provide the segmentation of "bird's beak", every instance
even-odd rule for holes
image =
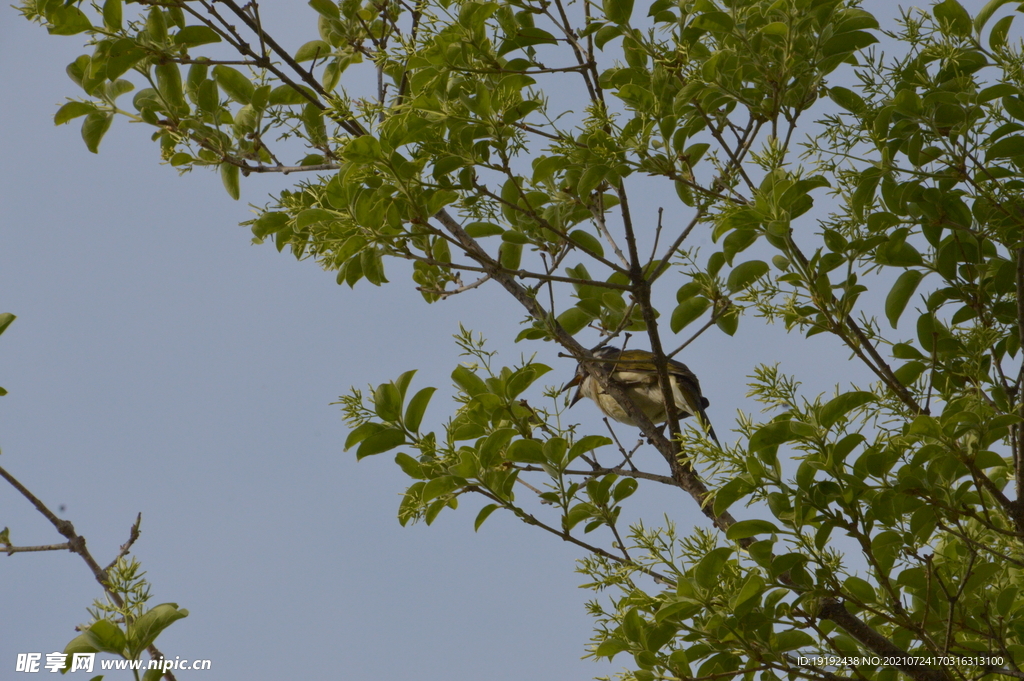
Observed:
[[[581,375],[577,374],[566,384],[560,392],[564,392],[573,387],[577,388],[575,393],[569,405],[570,408],[578,402],[583,397],[582,390],[582,381],[583,377]]]

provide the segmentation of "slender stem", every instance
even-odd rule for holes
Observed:
[[[625,565],[629,565],[643,573],[674,586],[675,582],[667,577],[635,562],[631,559],[620,557],[600,547],[585,542],[573,536],[567,531],[557,529],[539,520],[533,515],[516,506],[504,501],[485,489],[477,486],[471,486],[465,489],[479,493],[514,513],[527,524],[536,526],[560,538],[564,541],[577,545],[595,554]]]
[[[9,555],[13,555],[14,553],[29,552],[57,551],[60,550],[71,550],[71,545],[69,541],[65,543],[57,544],[32,546],[20,547],[9,545],[5,547],[0,547],[0,549]]]
[[[662,258],[660,263],[656,270],[652,273],[650,278],[652,282],[661,276],[669,268],[671,259],[691,232],[705,215],[705,210],[701,208],[667,250]]]

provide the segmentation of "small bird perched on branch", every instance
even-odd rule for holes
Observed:
[[[620,384],[636,406],[655,424],[666,422],[668,418],[664,397],[659,381],[653,353],[643,350],[622,350],[612,347],[603,347],[593,353],[610,375],[611,379]],[[705,410],[710,402],[702,395],[698,379],[687,366],[672,359],[667,359],[667,366],[676,412],[680,419],[695,415],[713,440],[719,442]],[[566,385],[566,389],[576,386],[577,390],[570,404],[570,408],[584,396],[593,400],[604,414],[620,422],[634,426],[638,425],[586,370],[581,362],[573,379]]]

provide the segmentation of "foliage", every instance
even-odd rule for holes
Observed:
[[[499,509],[588,550],[580,568],[604,598],[589,605],[597,623],[592,656],[632,655],[627,679],[735,677],[963,679],[1024,674],[1024,611],[1021,599],[1024,463],[1021,343],[1023,320],[1024,59],[1001,0],[992,0],[973,18],[957,0],[945,0],[882,30],[870,12],[844,0],[657,0],[642,9],[629,0],[565,4],[559,0],[436,0],[432,2],[311,0],[320,36],[288,53],[252,3],[165,0],[131,3],[132,18],[117,0],[93,7],[56,0],[23,0],[23,14],[61,35],[85,33],[92,50],[67,68],[86,96],[59,109],[57,124],[83,116],[82,137],[93,152],[117,115],[152,126],[164,160],[179,169],[217,167],[229,195],[239,197],[241,174],[304,172],[304,179],[275,197],[250,225],[255,236],[337,272],[338,283],[382,285],[390,259],[412,261],[412,278],[428,303],[487,284],[501,286],[529,315],[518,341],[554,341],[580,361],[636,422],[665,462],[665,472],[638,471],[624,447],[563,422],[562,400],[550,389],[543,409],[535,383],[550,369],[533,361],[499,369],[479,338],[464,330],[457,339],[472,361],[453,370],[458,406],[440,431],[423,428],[432,387],[409,394],[413,373],[342,399],[357,458],[402,448],[395,461],[413,479],[400,508],[400,521],[431,520],[469,493],[487,497],[475,525]],[[752,367],[751,397],[767,408],[766,420],[741,417],[738,442],[722,449],[670,418],[668,438],[645,417],[576,339],[642,334],[667,385],[666,360],[709,329],[732,335],[751,313],[805,336],[828,334],[874,375],[876,383],[811,397],[773,367]],[[620,510],[642,483],[671,485],[690,496],[710,526],[681,535],[675,525],[619,527]],[[686,247],[694,230],[708,231],[717,246],[709,255]],[[665,317],[672,334],[702,324],[678,349],[666,350]],[[799,662],[824,653],[842,658],[824,666]],[[729,511],[746,501],[749,519],[737,521]],[[669,217],[643,211],[652,201],[669,208]],[[128,109],[117,98],[141,85]],[[871,48],[882,37],[895,56]],[[811,209],[827,195],[833,210]],[[606,527],[607,544],[588,537]],[[912,337],[900,320],[915,315]],[[671,312],[659,302],[676,293]]]
[[[150,608],[145,607],[150,597],[149,586],[137,560],[122,557],[106,570],[109,578],[106,600],[102,601],[97,600],[90,612],[94,621],[82,628],[83,633],[68,643],[63,652],[68,656],[65,665],[65,669],[71,665],[71,656],[75,653],[111,653],[129,660],[138,660],[143,652],[150,648],[160,633],[174,622],[189,615],[188,610],[180,609],[176,603],[163,603]],[[145,678],[159,679],[163,674],[158,669],[146,673]],[[126,624],[124,629],[118,624]]]

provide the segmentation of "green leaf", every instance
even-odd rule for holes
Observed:
[[[684,328],[702,315],[710,306],[710,300],[702,296],[695,296],[685,300],[674,309],[670,322],[670,327],[673,333],[678,333]]]
[[[426,475],[420,462],[404,452],[399,452],[394,459],[405,474],[414,479],[424,479]]]
[[[323,112],[317,107],[311,103],[304,105],[302,117],[304,128],[310,140],[315,144],[323,144],[327,142],[326,127],[323,118]]]
[[[756,431],[749,441],[749,451],[755,452],[765,448],[778,445],[793,439],[795,435],[790,421],[786,420],[782,420],[767,424]]]
[[[273,89],[268,96],[268,104],[273,106],[294,105],[300,105],[308,103],[309,99],[301,92],[290,85],[282,85]]]
[[[109,30],[114,32],[119,31],[122,27],[122,0],[105,0],[103,4],[102,11],[104,22],[104,26]]]
[[[632,13],[634,4],[633,0],[603,0],[603,7],[606,18],[613,23],[623,25],[628,23]]]
[[[479,394],[488,392],[486,385],[474,371],[463,365],[459,365],[452,373],[451,377],[458,387],[469,396],[474,397]]]
[[[877,398],[873,393],[862,391],[854,391],[845,393],[834,398],[824,405],[819,412],[819,422],[821,426],[828,428],[835,424],[840,418],[850,411],[869,402],[873,401]]]
[[[0,313],[0,335],[2,335],[10,325],[16,318],[15,314],[9,313]]]
[[[699,15],[691,22],[690,27],[713,32],[728,32],[732,30],[734,26],[734,21],[726,12],[718,11],[712,11]]]
[[[478,531],[480,527],[491,514],[501,506],[494,504],[488,504],[481,509],[476,518],[474,524],[474,530]]]
[[[994,13],[1002,6],[1011,2],[1013,0],[990,0],[976,15],[974,19],[974,24],[976,31],[980,34],[984,26]]]
[[[575,527],[578,523],[593,517],[597,510],[592,504],[586,502],[582,502],[571,507],[562,519],[562,526],[567,531]]]
[[[406,409],[404,420],[405,426],[410,430],[414,432],[418,431],[422,421],[423,416],[431,398],[436,389],[432,387],[427,387],[418,391],[410,401]]]
[[[622,26],[616,25],[604,25],[597,33],[594,38],[594,42],[598,49],[603,49],[604,46],[613,39],[622,35],[624,30]]]
[[[238,166],[226,162],[220,164],[220,173],[223,185],[231,198],[238,201],[240,197],[240,175]]]
[[[863,603],[867,604],[874,603],[877,599],[874,587],[864,579],[855,576],[851,576],[846,579],[844,583],[845,590]]]
[[[446,475],[434,479],[427,482],[422,491],[422,501],[426,502],[451,492],[458,488],[461,484],[456,476]]]
[[[677,290],[676,295],[677,303],[682,303],[701,291],[703,287],[701,283],[692,281],[683,285]]]
[[[112,653],[118,655],[124,655],[127,641],[125,633],[115,624],[108,620],[97,620],[86,631],[89,642],[97,651]]]
[[[158,7],[151,7],[147,17],[146,26],[146,30],[151,40],[158,43],[165,43],[167,40],[167,15]]]
[[[597,255],[603,257],[604,253],[602,245],[598,239],[589,233],[582,230],[574,230],[569,235],[570,240],[588,251]]]
[[[1003,49],[1005,46],[1009,30],[1015,15],[1009,15],[996,22],[989,35],[989,42],[990,48],[994,51]]]
[[[557,321],[568,334],[574,335],[587,326],[593,318],[593,315],[579,307],[572,307],[557,316]]]
[[[315,224],[332,222],[336,218],[336,214],[324,209],[316,208],[302,210],[296,215],[295,222],[295,230],[300,231],[304,230],[310,226]]]
[[[871,551],[883,576],[887,576],[904,544],[901,534],[892,530],[888,530],[876,535],[871,541]]]
[[[47,31],[52,35],[72,35],[91,30],[93,26],[84,12],[74,5],[60,5],[46,16],[51,23]]]
[[[250,104],[255,88],[249,79],[239,71],[229,66],[217,64],[214,68],[214,78],[222,90],[232,99],[242,104]]]
[[[967,10],[956,0],[946,0],[933,6],[932,11],[940,26],[951,35],[959,37],[965,37],[969,36],[973,27],[973,23]]]
[[[349,433],[344,446],[344,450],[347,451],[353,446],[365,440],[371,435],[383,430],[387,427],[382,424],[374,422],[368,422],[360,425],[355,428]]]
[[[501,56],[515,50],[541,44],[557,44],[557,41],[551,33],[535,27],[527,26],[518,28],[515,34],[502,42],[498,50],[498,55]]]
[[[115,80],[146,56],[146,52],[137,45],[133,40],[127,39],[115,40],[109,51],[106,69],[106,78]]]
[[[603,182],[609,171],[608,167],[603,165],[597,165],[589,168],[584,172],[579,181],[576,188],[577,194],[581,197],[587,197]]]
[[[752,260],[743,263],[735,267],[729,275],[727,284],[731,292],[737,292],[747,288],[762,276],[768,273],[769,267],[765,262],[758,260]]]
[[[88,630],[73,639],[66,645],[63,652],[68,656],[65,661],[65,668],[70,667],[70,662],[74,653],[95,653],[100,652],[93,644],[92,639],[89,635]]]
[[[639,484],[635,478],[625,478],[615,485],[614,489],[612,491],[612,497],[615,502],[618,503],[632,495],[638,488]]]
[[[703,557],[694,569],[694,577],[699,586],[705,588],[709,588],[715,585],[719,580],[719,576],[727,561],[734,551],[731,547],[719,547],[711,551]]]
[[[270,235],[278,232],[286,227],[289,221],[289,217],[287,213],[281,212],[267,212],[260,216],[253,224],[251,229],[255,237],[262,239]]]
[[[878,42],[877,38],[871,34],[860,30],[841,33],[833,36],[824,43],[821,48],[822,54],[827,57],[848,54],[864,48]]]
[[[358,163],[372,163],[382,158],[382,152],[380,144],[377,139],[369,135],[363,135],[352,140],[346,145],[342,151],[342,156],[346,160]]]
[[[365,249],[359,255],[363,274],[369,283],[378,286],[388,281],[385,276],[383,265],[383,260],[381,252],[375,249]]]
[[[408,388],[416,373],[416,370],[410,370],[403,373],[393,382],[399,391],[402,400],[403,402],[408,391]]]
[[[400,429],[386,427],[370,435],[361,442],[356,452],[357,460],[373,455],[388,451],[404,444],[406,440],[404,432]]]
[[[898,321],[911,297],[915,292],[924,275],[919,270],[906,270],[900,275],[887,297],[885,303],[885,313],[893,329],[897,328]]]
[[[481,238],[490,236],[501,235],[506,230],[495,224],[488,222],[473,222],[466,225],[465,230],[470,237],[477,238]]]
[[[619,653],[629,649],[629,644],[623,640],[614,638],[610,638],[601,642],[593,653],[596,658],[607,657],[609,660]]]
[[[521,264],[522,246],[517,244],[507,243],[502,243],[499,249],[499,261],[502,266],[509,270],[518,270]]]
[[[862,98],[853,91],[843,87],[836,86],[828,89],[828,94],[831,99],[842,108],[855,114],[859,114],[865,111],[866,106]]]
[[[917,380],[927,367],[922,362],[916,361],[912,361],[905,364],[898,369],[894,371],[894,375],[899,382],[905,385],[910,385]]]
[[[97,111],[87,115],[82,125],[81,134],[89,151],[93,153],[97,153],[101,140],[108,130],[113,120],[113,113],[109,114]]]
[[[759,597],[765,591],[765,583],[762,577],[756,573],[752,573],[747,579],[731,601],[731,607],[734,609],[752,599]]]
[[[569,451],[568,461],[571,461],[584,454],[600,447],[612,444],[612,440],[603,436],[589,435],[581,438],[574,443]]]
[[[218,87],[215,80],[209,79],[203,81],[199,86],[196,99],[199,108],[206,112],[211,113],[217,111],[221,106]]]
[[[805,631],[797,630],[786,630],[777,633],[775,636],[775,643],[771,649],[780,652],[784,652],[814,646],[815,642],[814,638]]]
[[[1024,154],[1024,136],[1016,135],[1001,138],[989,147],[986,152],[986,161],[1004,158],[1016,157]]]
[[[176,44],[183,46],[188,47],[221,42],[221,38],[219,34],[210,27],[203,25],[197,25],[193,26],[187,26],[179,31],[174,38]]]
[[[506,451],[506,458],[510,461],[521,463],[545,464],[548,460],[544,457],[542,446],[537,440],[527,439],[520,439],[511,443]]]
[[[180,70],[178,64],[171,62],[159,64],[154,68],[155,72],[158,92],[170,108],[170,113],[175,113],[185,105],[185,100]]]
[[[330,0],[309,0],[308,4],[318,13],[327,18],[336,20],[340,19],[340,15],[338,5]]]
[[[178,608],[176,603],[165,603],[156,606],[142,614],[132,623],[127,626],[127,637],[129,657],[135,658],[153,643],[160,633],[176,621],[189,615],[187,610]]]
[[[716,321],[716,326],[729,336],[734,336],[738,328],[739,316],[739,308],[735,307],[731,307],[718,317]]]
[[[58,110],[54,117],[54,121],[55,125],[61,125],[77,117],[97,112],[95,105],[87,102],[73,101],[69,101]]]
[[[737,477],[732,479],[716,491],[714,498],[714,512],[716,516],[720,515],[728,509],[736,501],[752,492],[754,488],[750,482],[742,477]]]
[[[750,519],[737,522],[728,528],[726,535],[729,540],[737,540],[744,539],[761,534],[777,533],[779,530],[774,524],[766,520],[758,519]]]
[[[914,435],[922,435],[940,439],[943,437],[943,431],[938,421],[930,415],[920,414],[914,420],[911,424],[909,432]]]
[[[479,446],[479,457],[481,466],[487,468],[493,467],[498,463],[502,451],[505,450],[509,442],[515,433],[515,430],[511,428],[499,428],[487,436]]]
[[[529,243],[529,239],[524,233],[514,230],[507,230],[502,235],[502,242],[521,245],[525,245]]]
[[[313,40],[302,45],[295,53],[295,61],[300,62],[307,61],[315,59],[322,60],[332,53],[332,48],[329,44],[322,40]]]
[[[402,398],[398,389],[393,383],[386,383],[378,386],[374,393],[373,403],[375,412],[383,421],[392,422],[398,421],[401,415],[402,405]]]

